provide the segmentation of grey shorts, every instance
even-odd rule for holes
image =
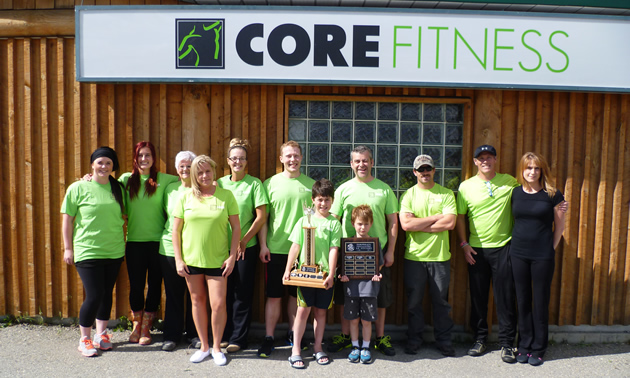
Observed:
[[[373,297],[345,297],[344,313],[343,315],[346,320],[354,320],[360,317],[362,320],[372,322],[376,321],[378,316],[377,309],[377,298]]]

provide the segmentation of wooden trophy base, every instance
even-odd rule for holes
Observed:
[[[325,289],[324,281],[325,281],[328,275],[326,272],[321,272],[318,266],[302,266],[301,269],[292,269],[290,276],[290,280],[283,280],[283,284],[286,285],[306,287],[322,289]]]

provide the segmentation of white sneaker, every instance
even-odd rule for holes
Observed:
[[[201,362],[207,357],[211,354],[212,350],[210,347],[207,351],[198,350],[190,357],[190,361],[194,363],[198,363]]]
[[[226,365],[227,361],[227,360],[224,353],[220,352],[214,353],[216,352],[212,352],[212,356],[214,361],[216,365],[221,366]]]

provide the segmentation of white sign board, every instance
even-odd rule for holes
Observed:
[[[497,88],[539,88],[568,90],[630,92],[630,18],[540,14],[534,13],[428,11],[424,10],[371,8],[177,6],[99,7],[77,6],[76,11],[76,34],[77,80],[97,82],[192,82],[418,86]]]

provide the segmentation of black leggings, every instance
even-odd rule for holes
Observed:
[[[75,266],[82,281],[85,292],[85,298],[80,310],[79,319],[79,324],[83,327],[92,327],[95,319],[102,320],[109,320],[112,306],[112,294],[122,262],[122,258],[109,261],[98,260],[98,262],[84,261]]]
[[[126,247],[126,252],[127,268],[130,288],[129,297],[130,306],[132,311],[136,312],[140,311],[153,312],[157,312],[161,299],[161,293],[162,275],[159,260],[159,242],[127,242]],[[145,283],[148,288],[146,298],[146,305],[144,295],[145,287]]]

